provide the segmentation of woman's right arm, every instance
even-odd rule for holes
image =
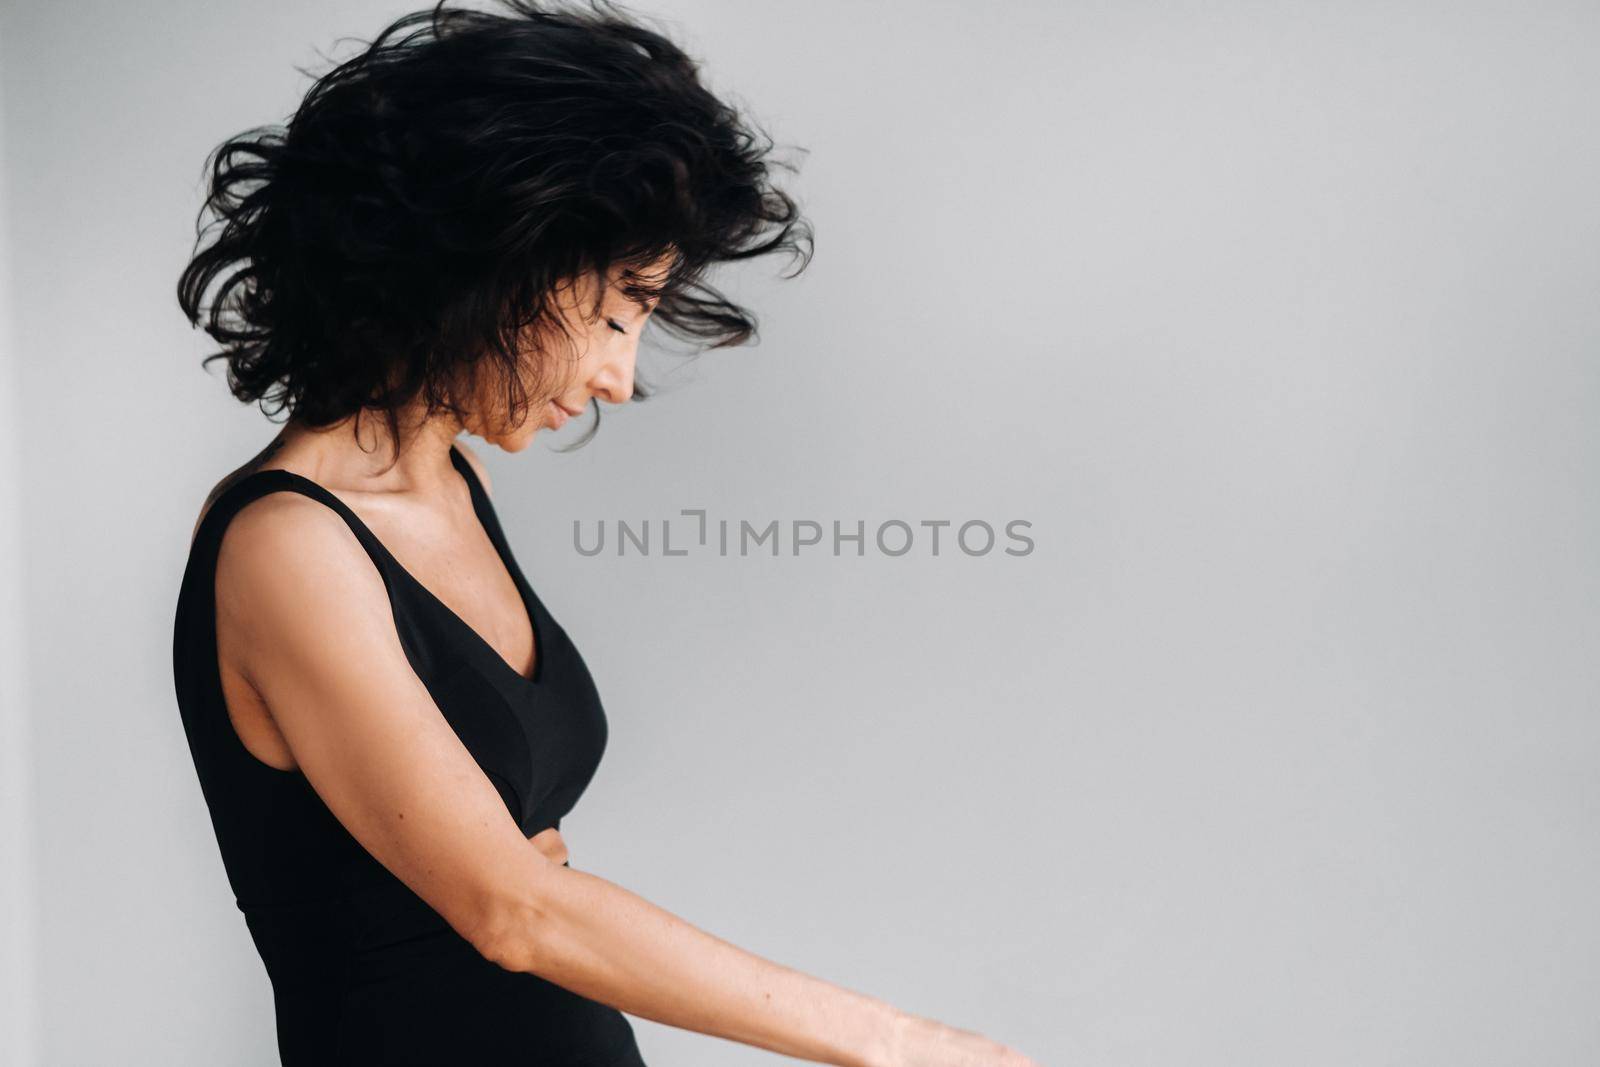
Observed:
[[[488,959],[505,968],[536,974],[591,999],[641,1017],[817,1062],[864,1067],[1030,1067],[1032,1061],[983,1037],[899,1011],[887,1003],[770,961],[716,937],[601,877],[554,863],[525,838],[501,798],[435,705],[400,645],[384,580],[341,518],[323,505],[296,494],[272,494],[244,507],[225,531],[217,569],[218,638],[263,699],[303,775],[351,835]]]

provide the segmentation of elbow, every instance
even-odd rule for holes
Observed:
[[[481,908],[467,938],[481,956],[508,971],[537,974],[549,921],[549,912],[536,900],[525,893],[512,897],[498,897]]]

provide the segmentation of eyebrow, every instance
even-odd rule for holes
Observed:
[[[641,297],[637,297],[629,294],[624,294],[626,301],[630,304],[638,308],[640,313],[649,313],[660,300],[659,294],[652,294]]]

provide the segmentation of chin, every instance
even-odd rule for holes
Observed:
[[[516,453],[525,449],[534,436],[534,432],[520,433],[493,438],[491,443],[504,452],[511,453]]]
[[[525,450],[538,432],[546,428],[542,423],[531,421],[514,428],[507,428],[492,436],[480,435],[488,443],[507,453],[516,453]]]
[[[532,442],[537,434],[548,429],[541,421],[532,424],[523,431],[513,434],[505,450],[511,452],[519,452],[527,448]]]

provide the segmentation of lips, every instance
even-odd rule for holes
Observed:
[[[571,418],[581,414],[581,410],[575,411],[559,404],[552,399],[549,403],[550,415],[550,428],[559,429]]]

